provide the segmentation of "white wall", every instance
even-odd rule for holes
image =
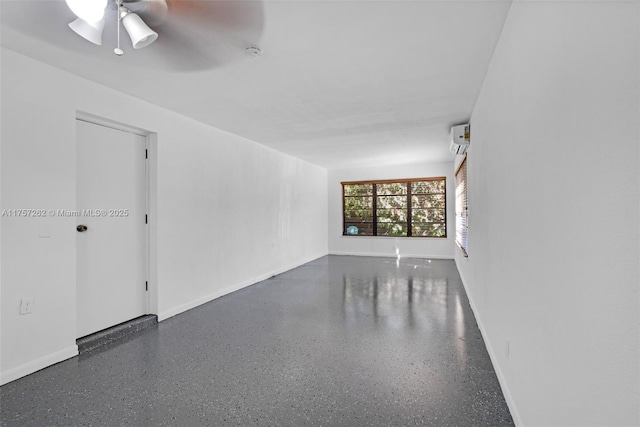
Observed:
[[[328,177],[328,183],[329,253],[334,254],[345,255],[396,256],[396,249],[402,257],[445,258],[453,258],[453,249],[455,238],[455,187],[451,163],[420,163],[415,164],[388,166],[384,167],[341,169],[329,170]],[[352,181],[434,177],[446,176],[447,220],[447,238],[420,238],[345,236],[342,235],[343,222],[342,209],[342,191],[341,182]],[[442,144],[449,144],[446,140]]]
[[[456,249],[456,261],[517,423],[529,426],[640,426],[639,325],[639,98],[639,2],[513,2],[472,118],[472,141],[468,156],[469,220],[469,257],[465,260]],[[510,356],[506,354],[505,342],[510,340]]]
[[[1,172],[2,208],[75,209],[75,119],[77,110],[157,133],[152,153],[156,166],[155,206],[151,220],[155,233],[157,269],[150,284],[157,300],[154,311],[163,319],[221,295],[324,255],[327,251],[327,175],[326,170],[237,137],[3,49],[2,54],[2,137]],[[1,382],[4,383],[76,354],[75,338],[75,241],[75,218],[4,218],[2,222],[1,319],[2,351],[0,355]],[[20,298],[34,297],[34,313],[27,315],[18,315]],[[38,238],[38,227],[43,222],[52,223],[51,238]]]

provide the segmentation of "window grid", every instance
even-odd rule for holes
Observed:
[[[424,178],[395,180],[342,182],[343,198],[343,235],[403,237],[431,237],[446,238],[446,177]]]

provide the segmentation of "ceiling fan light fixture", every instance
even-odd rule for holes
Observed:
[[[108,0],[66,0],[66,4],[77,17],[82,19],[87,22],[92,23],[96,23],[104,18],[105,10]]]
[[[132,42],[133,48],[136,49],[144,48],[154,42],[157,38],[158,34],[147,26],[141,18],[136,14],[131,12],[124,8],[121,14],[121,20],[123,25],[130,37]]]
[[[88,22],[80,18],[78,18],[72,22],[68,24],[71,29],[76,33],[88,41],[97,45],[102,45],[102,38],[103,30],[105,25],[105,21],[106,20],[102,19],[97,22]]]

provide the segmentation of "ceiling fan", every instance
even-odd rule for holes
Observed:
[[[140,16],[140,14],[147,15],[149,21],[153,21],[156,25],[160,25],[166,20],[168,13],[168,6],[166,0],[150,0],[124,3],[123,0],[65,0],[68,8],[78,17],[68,25],[76,33],[88,41],[97,45],[102,45],[102,36],[106,21],[105,15],[108,4],[116,12],[117,22],[117,46],[114,50],[115,55],[123,55],[124,51],[120,48],[120,23],[125,28],[130,37],[134,49],[139,49],[148,46],[157,39],[158,33],[151,29]]]
[[[75,52],[91,60],[116,62],[121,66],[170,71],[199,71],[213,68],[233,62],[247,56],[260,55],[258,45],[262,34],[264,17],[262,0],[64,0],[24,0],[3,3],[2,24],[28,37],[39,39],[56,49]],[[127,49],[136,49],[135,54],[121,56]]]

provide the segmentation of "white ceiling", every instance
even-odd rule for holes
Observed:
[[[113,53],[113,27],[108,25],[103,46],[95,46],[71,32],[67,25],[74,17],[62,0],[3,0],[2,5],[2,45],[42,61],[126,93],[327,168],[374,166],[429,161],[451,161],[453,157],[448,150],[450,126],[469,120],[511,0],[487,1],[426,0],[422,1],[236,1],[236,15],[244,14],[242,25],[230,25],[231,20],[210,18],[210,25],[172,23],[158,28],[158,42],[144,49],[134,51],[123,34],[125,55],[117,58]],[[257,44],[264,54],[252,59],[243,53],[245,46]],[[202,0],[192,4],[212,4]]]

